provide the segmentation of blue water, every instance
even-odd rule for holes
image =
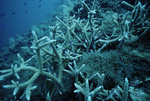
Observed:
[[[28,31],[32,26],[37,24],[41,21],[48,15],[53,13],[55,7],[57,2],[58,4],[59,0],[0,0],[0,49],[3,45],[7,45],[10,37],[14,37],[18,34],[22,34]]]

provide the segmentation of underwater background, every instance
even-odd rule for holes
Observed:
[[[29,29],[34,25],[36,25],[41,21],[45,19],[50,15],[53,14],[54,10],[56,9],[55,7],[57,3],[60,3],[59,0],[12,0],[14,1],[6,0],[1,0],[0,3],[0,36],[1,40],[0,47],[2,47],[2,45],[6,45],[8,43],[8,39],[11,37],[15,37],[24,33],[28,32]]]
[[[0,3],[0,90],[0,101],[150,101],[150,0],[12,0],[1,0]]]

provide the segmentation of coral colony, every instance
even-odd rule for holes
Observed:
[[[0,70],[1,74],[0,79],[3,84],[3,88],[9,89],[13,89],[13,95],[10,97],[7,96],[2,99],[9,100],[16,100],[23,99],[21,100],[41,101],[38,99],[49,101],[94,101],[150,101],[150,92],[145,92],[143,85],[148,85],[149,80],[149,74],[150,69],[146,69],[149,63],[150,53],[142,52],[134,47],[141,47],[137,45],[139,40],[146,36],[150,28],[150,19],[147,14],[148,10],[141,2],[136,2],[134,6],[125,1],[115,0],[114,1],[108,0],[72,0],[67,0],[64,6],[63,5],[59,14],[56,14],[55,21],[52,25],[51,21],[43,22],[38,27],[34,26],[30,34],[27,38],[31,41],[32,45],[22,46],[21,48],[22,52],[14,51],[19,59],[13,58],[15,62],[11,63],[11,67],[8,69]],[[13,51],[17,47],[14,39],[11,39],[12,47],[9,48]],[[136,61],[143,61],[142,65]],[[137,76],[138,73],[145,76]],[[39,96],[42,98],[35,98]],[[139,89],[139,85],[142,89]]]

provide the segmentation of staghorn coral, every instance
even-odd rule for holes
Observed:
[[[34,86],[35,81],[43,75],[47,78],[42,81],[46,81],[48,88],[53,88],[44,91],[45,97],[47,101],[54,99],[55,100],[61,99],[65,100],[69,92],[70,96],[73,92],[78,93],[77,96],[80,100],[85,99],[85,101],[98,100],[121,100],[126,101],[129,97],[136,98],[136,94],[142,93],[145,91],[129,89],[129,82],[127,76],[131,80],[136,78],[133,71],[140,69],[140,64],[135,64],[137,60],[128,58],[134,58],[133,56],[127,57],[127,55],[131,55],[129,50],[133,50],[127,45],[133,43],[137,41],[143,34],[136,34],[139,30],[139,26],[141,27],[144,33],[149,29],[148,25],[149,21],[145,18],[144,13],[145,8],[140,2],[134,6],[131,5],[133,10],[131,13],[121,14],[112,10],[101,8],[100,4],[106,4],[108,3],[105,1],[101,3],[101,0],[94,0],[93,4],[87,0],[82,1],[80,0],[75,0],[76,3],[69,1],[68,5],[64,7],[63,12],[64,19],[58,15],[56,17],[57,20],[56,25],[50,26],[49,23],[42,23],[40,26],[31,28],[35,31],[32,31],[34,38],[33,44],[31,48],[36,55],[30,54],[31,58],[27,59],[26,61],[18,54],[19,59],[21,60],[21,64],[11,65],[11,69],[5,70],[1,70],[2,75],[0,77],[1,81],[13,75],[17,77],[17,81],[11,79],[12,85],[4,85],[3,88],[14,88],[13,95],[17,94],[21,88],[25,88],[23,95],[25,95],[27,100],[30,100],[31,91],[36,89],[40,86]],[[27,81],[22,80],[21,73],[19,73],[24,70],[32,72]],[[110,5],[112,1],[107,5],[117,9],[115,3]],[[26,47],[24,46],[20,49],[31,51]],[[71,74],[73,77],[73,81],[71,77],[66,74],[67,73]],[[67,92],[68,85],[70,87],[70,91]],[[122,87],[115,88],[117,85],[121,85]],[[121,3],[115,0],[116,4],[121,4]],[[128,4],[127,2],[123,2],[122,4]],[[60,98],[55,97],[59,94]],[[75,12],[73,8],[77,8]],[[49,33],[50,33],[50,37],[47,37]],[[122,74],[122,77],[117,75]],[[132,93],[129,96],[128,92]],[[126,78],[124,85],[124,78]],[[39,39],[36,34],[41,38]],[[134,78],[131,78],[133,74]],[[70,100],[71,96],[67,100]],[[12,46],[12,51],[14,48]],[[137,91],[140,93],[135,93]],[[141,58],[143,57],[137,56]],[[143,93],[147,95],[149,94]]]
[[[31,89],[32,90],[36,89],[36,86],[31,87],[33,86],[32,85],[37,78],[41,75],[48,77],[48,78],[53,80],[55,83],[61,87],[62,86],[61,82],[61,78],[60,76],[59,79],[51,74],[51,73],[44,71],[43,66],[43,62],[42,58],[41,49],[47,45],[50,44],[56,40],[51,40],[47,37],[44,37],[40,39],[38,39],[36,34],[33,30],[34,42],[32,47],[31,47],[34,51],[35,49],[37,59],[38,67],[36,67],[28,66],[28,62],[32,60],[35,56],[32,57],[26,61],[24,61],[24,59],[18,54],[19,59],[20,57],[21,63],[19,67],[16,65],[11,65],[11,69],[5,70],[1,70],[0,72],[4,74],[0,76],[0,80],[2,80],[10,76],[14,75],[18,78],[16,79],[22,79],[19,76],[19,72],[23,70],[28,70],[34,72],[33,76],[27,81],[25,81],[21,83],[18,82],[20,81],[16,81],[16,82],[12,80],[12,85],[5,85],[2,87],[7,88],[14,88],[13,95],[17,95],[15,94],[17,93],[19,89],[26,87],[26,89],[24,93],[25,93],[27,101],[28,100],[30,100],[31,93]],[[41,44],[42,40],[43,41],[46,40],[46,42]],[[59,75],[61,76],[61,74]]]

